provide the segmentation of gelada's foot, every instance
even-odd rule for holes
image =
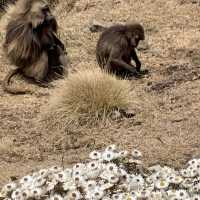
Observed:
[[[52,84],[48,82],[42,82],[38,81],[36,82],[38,86],[45,88],[53,88],[54,87],[53,84]]]
[[[139,74],[144,75],[145,75],[149,74],[149,70],[145,69],[143,71],[142,69],[139,73]]]
[[[147,77],[145,76],[149,74],[149,70],[145,69],[146,70],[141,70],[138,72],[133,74],[132,78],[135,79],[141,79],[145,77]]]
[[[130,74],[131,75],[127,78],[130,80],[136,79],[140,79],[144,77],[141,73],[134,73]]]

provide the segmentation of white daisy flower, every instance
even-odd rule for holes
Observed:
[[[186,178],[190,178],[191,176],[190,171],[186,169],[182,169],[180,172],[182,176]]]
[[[145,190],[138,191],[136,196],[138,197],[136,198],[143,199],[149,199],[151,194],[151,191],[150,191],[143,189]]]
[[[198,175],[198,171],[196,169],[192,169],[194,170],[190,171],[190,176],[193,178],[197,176]]]
[[[175,170],[167,166],[164,166],[161,170],[162,173],[165,174],[171,174],[175,173]]]
[[[104,153],[103,151],[102,158],[103,160],[109,162],[115,159],[116,159],[116,154],[114,152],[110,151],[105,151]]]
[[[13,200],[21,200],[22,198],[22,191],[20,189],[16,189],[16,190],[12,192],[11,197]]]
[[[198,175],[198,174],[197,170],[193,167],[190,167],[186,169],[182,169],[180,172],[183,177],[188,178],[192,178]]]
[[[119,181],[119,177],[118,177],[114,175],[110,174],[108,177],[108,179],[109,183],[114,184],[115,184]]]
[[[72,177],[77,176],[79,176],[83,175],[84,171],[80,170],[81,169],[77,169],[72,172]]]
[[[25,186],[25,187],[32,184],[33,182],[33,177],[29,175],[26,175],[28,176],[24,176],[22,179],[21,178],[19,182],[20,184]]]
[[[193,184],[197,184],[200,183],[200,176],[198,176],[193,179],[192,180]]]
[[[200,164],[200,159],[193,159],[189,161],[188,160],[188,165],[192,166],[196,166],[196,165]]]
[[[197,169],[196,166],[190,166],[186,169],[189,171],[190,177],[194,177],[198,175]]]
[[[154,173],[156,172],[160,172],[162,169],[163,168],[159,165],[154,165],[150,167],[148,167],[148,170]]]
[[[125,200],[126,196],[124,193],[117,193],[112,195],[112,200]]]
[[[181,176],[173,174],[173,175],[167,177],[167,181],[170,183],[175,184],[180,184],[183,180],[183,178]]]
[[[54,166],[52,167],[48,170],[54,172],[52,173],[57,173],[63,170],[61,169],[63,168],[56,166]]]
[[[175,195],[176,190],[174,189],[169,189],[171,190],[167,190],[166,193],[168,197],[174,197]]]
[[[105,170],[99,175],[100,178],[104,180],[108,180],[110,175],[111,175],[109,171]]]
[[[200,192],[200,183],[198,183],[192,186],[192,190],[196,192],[196,193]]]
[[[17,184],[13,182],[10,183],[5,185],[2,189],[1,193],[2,193],[6,195],[11,192],[15,190],[17,188]]]
[[[100,163],[97,161],[92,161],[87,164],[87,169],[90,170],[96,170],[101,168],[101,163]]]
[[[38,172],[39,174],[39,176],[46,177],[48,175],[49,171],[48,169],[42,169]]]
[[[45,187],[47,192],[52,191],[54,189],[58,182],[58,181],[54,179],[50,181],[47,181]]]
[[[146,178],[146,182],[149,184],[153,184],[155,182],[153,178],[150,176]]]
[[[62,183],[67,181],[70,177],[67,175],[69,174],[67,174],[63,171],[60,172],[56,174],[55,173],[55,178],[57,181]]]
[[[117,150],[116,145],[115,144],[111,144],[113,145],[108,145],[110,146],[106,147],[105,151],[113,151],[113,152]]]
[[[74,183],[75,183],[77,187],[78,187],[82,186],[85,182],[85,180],[83,176],[76,175],[78,176],[73,176]]]
[[[133,149],[131,154],[133,157],[134,158],[138,158],[142,157],[142,153],[138,150],[137,149]]]
[[[179,190],[175,192],[175,197],[179,199],[184,199],[189,198],[189,195],[186,190]]]
[[[192,187],[193,184],[191,179],[190,178],[186,178],[182,181],[181,185],[183,185],[183,187],[188,188]]]
[[[77,190],[72,190],[74,191],[70,191],[68,192],[66,197],[68,197],[65,199],[74,200],[81,200],[82,198],[82,197],[81,193]]]
[[[123,169],[119,168],[117,174],[115,175],[118,175],[122,181],[126,181],[128,178],[128,173]]]
[[[33,187],[41,187],[41,186],[45,185],[46,181],[46,179],[41,176],[38,176],[37,178],[33,180]]]
[[[29,190],[25,189],[27,190],[23,190],[21,193],[23,199],[25,200],[30,198],[31,197],[31,193],[30,190]]]
[[[89,158],[93,160],[97,160],[101,159],[101,153],[97,151],[94,151],[89,154]]]
[[[95,190],[93,189],[97,186],[97,182],[93,180],[89,180],[84,183],[84,188],[88,191],[90,191]]]
[[[108,163],[106,166],[106,170],[111,173],[116,174],[118,174],[118,168],[116,164],[112,163]]]
[[[63,187],[64,191],[72,190],[76,190],[76,185],[73,180],[72,178],[71,180],[64,183],[63,182]]]
[[[155,182],[161,178],[162,178],[161,173],[160,172],[156,172],[152,174],[148,177],[150,177],[154,180],[152,181]]]
[[[128,155],[128,151],[121,151],[118,153],[118,157],[121,158],[126,158]]]
[[[70,176],[72,175],[72,172],[73,170],[69,168],[65,168],[67,169],[64,169],[63,173],[64,171],[65,175]]]
[[[94,170],[87,170],[85,176],[87,179],[97,179],[100,175],[102,170],[98,169]]]
[[[63,200],[63,197],[61,195],[57,194],[52,194],[54,195],[51,195],[49,200]]]
[[[105,194],[104,195],[104,191],[99,187],[96,187],[92,193],[91,192],[92,199],[97,200],[98,200],[102,199]]]
[[[193,195],[191,199],[192,200],[200,200],[200,195],[196,194],[197,195]]]
[[[85,166],[86,168],[85,164],[81,163],[78,163],[74,165],[72,169],[74,171],[78,171],[76,170],[81,171],[85,170]]]
[[[119,191],[126,191],[130,192],[128,185],[128,183],[119,183],[118,186]]]
[[[144,180],[142,176],[140,175],[131,175],[129,176],[127,181],[129,185],[128,186],[130,191],[133,190],[139,189],[143,187],[144,183]]]
[[[30,192],[30,196],[36,199],[40,199],[45,193],[45,191],[41,188],[33,188],[35,189],[31,189]]]
[[[169,182],[167,180],[163,179],[160,179],[155,182],[155,187],[158,189],[167,189],[169,185]]]

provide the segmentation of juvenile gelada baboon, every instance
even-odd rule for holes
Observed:
[[[3,86],[4,90],[10,93],[17,94],[22,94],[30,92],[26,90],[20,90],[15,88],[11,88],[9,84],[11,77],[16,74],[22,74],[26,77],[31,78],[42,86],[47,84],[51,80],[63,76],[66,71],[66,54],[64,44],[58,39],[57,35],[57,22],[55,18],[52,14],[46,1],[44,0],[18,0],[12,9],[8,10],[8,14],[10,19],[6,28],[6,34],[5,41],[3,45],[6,55],[12,64],[16,66],[16,69],[10,71],[5,78],[3,82]]]
[[[135,24],[119,25],[115,25],[108,28],[101,34],[97,44],[96,51],[96,55],[97,61],[101,68],[102,68],[108,71],[117,75],[123,76],[127,76],[131,75],[140,76],[140,73],[141,63],[136,53],[135,49],[138,45],[140,40],[144,40],[145,39],[144,30],[143,26],[137,23],[133,23]],[[131,63],[132,58],[135,62],[137,67],[134,67]]]

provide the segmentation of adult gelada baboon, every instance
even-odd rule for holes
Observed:
[[[105,69],[112,73],[115,73],[116,75],[125,76],[132,75],[139,76],[140,74],[141,62],[140,62],[136,53],[135,49],[138,45],[140,40],[144,40],[145,39],[144,30],[143,26],[137,23],[133,23],[135,24],[119,25],[115,25],[108,28],[102,33],[98,41],[96,49],[96,55],[97,61],[101,68]],[[134,67],[131,63],[132,58],[135,62],[137,67]]]
[[[47,84],[51,80],[63,76],[66,68],[66,55],[64,45],[58,38],[56,35],[57,31],[57,22],[55,18],[52,14],[46,1],[44,0],[19,0],[12,8],[10,12],[8,9],[8,14],[10,19],[6,28],[6,36],[4,44],[4,49],[7,56],[11,63],[16,66],[16,69],[10,71],[5,78],[3,82],[3,86],[4,90],[10,93],[17,94],[22,94],[30,91],[24,90],[18,90],[9,86],[9,83],[12,76],[19,73],[24,75],[26,77],[31,78],[42,86]]]

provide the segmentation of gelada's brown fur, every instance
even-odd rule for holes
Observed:
[[[137,23],[132,23],[134,24],[120,25],[115,25],[108,28],[101,34],[97,44],[96,51],[96,55],[97,61],[101,68],[103,68],[111,72],[121,76],[121,75],[125,75],[130,74],[137,75],[140,71],[141,64],[139,60],[135,51],[135,49],[138,45],[140,40],[144,40],[145,39],[144,30],[143,26]],[[136,64],[136,69],[131,63],[132,58],[134,60]]]
[[[17,67],[15,70],[11,70],[5,78],[3,82],[3,86],[4,90],[10,93],[19,94],[30,92],[28,91],[17,90],[16,88],[11,88],[9,85],[10,80],[13,75],[20,73],[26,76],[32,78],[37,82],[42,82],[46,77],[48,73],[48,54],[47,50],[44,50],[43,40],[50,40],[45,43],[52,43],[53,40],[55,45],[59,41],[58,47],[61,43],[62,47],[62,50],[64,50],[64,45],[60,42],[56,36],[57,28],[57,23],[55,19],[51,14],[50,10],[46,12],[49,16],[54,18],[43,35],[43,28],[41,28],[46,18],[43,9],[48,8],[48,3],[44,0],[19,0],[16,4],[9,9],[8,14],[8,23],[6,29],[6,36],[5,41],[3,45],[6,55],[11,63]]]

